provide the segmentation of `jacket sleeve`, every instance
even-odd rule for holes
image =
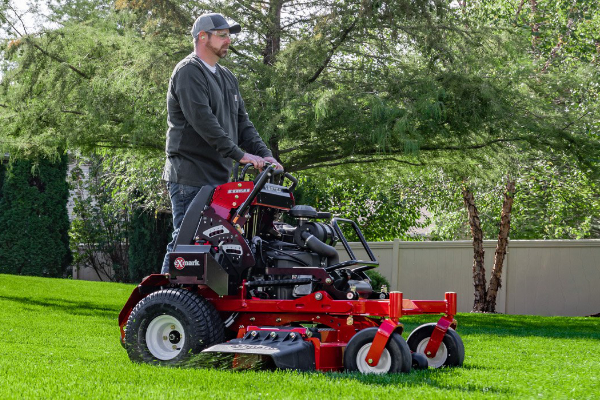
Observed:
[[[203,73],[198,71],[196,66],[189,64],[181,68],[174,77],[174,91],[182,111],[186,119],[197,133],[213,148],[224,158],[231,158],[238,162],[243,157],[244,153],[229,137],[222,128],[216,116],[213,114],[209,104],[209,99],[208,84]]]
[[[236,83],[239,99],[240,99],[238,107],[238,134],[240,147],[241,147],[250,153],[262,157],[272,157],[272,154],[258,133],[256,129],[250,120],[247,111],[246,111],[244,102],[239,91],[239,87],[236,79]]]

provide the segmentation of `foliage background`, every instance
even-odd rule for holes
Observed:
[[[0,152],[10,152],[11,158],[63,156],[64,149],[107,160],[101,181],[103,208],[87,205],[96,222],[77,222],[72,233],[78,236],[87,225],[87,240],[100,240],[111,220],[126,212],[121,230],[111,236],[127,238],[139,207],[149,218],[144,224],[162,229],[161,215],[169,206],[159,175],[162,168],[166,114],[164,96],[173,66],[192,50],[189,28],[196,16],[208,10],[222,12],[240,22],[244,28],[223,63],[237,74],[249,113],[259,132],[288,170],[304,178],[300,200],[360,221],[369,240],[414,239],[408,228],[434,222],[431,239],[463,239],[469,236],[459,191],[468,186],[476,195],[486,238],[495,238],[505,179],[517,180],[511,238],[591,238],[600,236],[598,172],[599,86],[600,16],[588,0],[544,2],[518,0],[457,2],[422,0],[309,1],[294,0],[189,2],[181,0],[31,0],[25,13],[13,0],[0,1]],[[113,249],[116,265],[122,266],[128,255]],[[36,29],[26,26],[24,14],[37,18]],[[424,206],[431,214],[430,221],[420,216]]]

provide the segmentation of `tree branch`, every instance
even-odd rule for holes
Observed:
[[[403,164],[407,165],[416,166],[423,166],[427,164],[423,163],[415,163],[404,160],[401,160],[394,157],[384,157],[382,158],[375,158],[356,160],[345,160],[334,162],[329,163],[323,160],[324,164],[317,163],[302,165],[296,168],[291,167],[293,168],[289,171],[298,171],[310,169],[315,168],[320,168],[337,166],[347,164],[363,164],[379,162],[384,161],[392,161]]]
[[[26,42],[30,44],[41,52],[48,57],[58,62],[66,65],[73,71],[79,75],[89,80],[91,77],[86,74],[75,67],[71,65],[64,60],[55,55],[51,54],[35,43],[29,38],[25,38]]]
[[[357,20],[355,19],[350,26],[345,29],[340,37],[339,41],[334,45],[330,51],[328,56],[314,74],[306,83],[313,83],[320,75],[326,67],[327,67],[336,51],[343,42],[344,42],[348,35],[354,28],[356,26]]]
[[[488,141],[483,143],[465,146],[443,146],[439,147],[433,146],[424,146],[419,148],[420,151],[428,151],[449,150],[453,151],[478,149],[486,147],[494,144],[508,142],[523,141],[527,139],[523,137],[513,137],[515,138],[496,139]]]
[[[24,22],[21,16],[15,9],[12,5],[9,5],[9,7],[13,12],[19,20],[23,28],[25,35],[29,35],[28,34],[25,23]]]
[[[521,12],[523,7],[526,0],[521,0],[517,10],[515,14],[515,24],[517,21],[518,17]]]
[[[563,45],[565,37],[562,36],[564,35],[560,35],[559,40],[556,46],[552,49],[549,57],[545,64],[540,73],[545,73],[548,68],[549,67],[551,62],[554,58]],[[567,25],[567,30],[566,35],[565,35],[567,39],[571,34],[572,30],[571,29],[574,22],[573,18],[569,18]]]
[[[305,150],[305,154],[311,154],[310,161],[302,162],[290,168],[291,171],[297,171],[314,168],[341,165],[347,163],[365,163],[381,161],[393,161],[407,165],[418,166],[427,165],[422,162],[412,162],[399,159],[393,156],[385,156],[384,153],[373,150],[365,151],[349,155],[342,155],[338,153],[330,153],[321,157],[315,156],[317,149],[311,150],[311,148],[305,144],[304,144],[280,150],[279,154],[291,153],[296,150],[301,149]],[[500,143],[507,143],[527,140],[523,137],[515,137],[513,138],[505,138],[490,140],[486,142],[477,144],[462,146],[426,146],[420,147],[419,151],[459,151],[479,149]],[[362,159],[356,160],[347,159],[351,156],[367,157],[374,157],[367,160]],[[402,152],[398,149],[387,153],[398,154]],[[331,162],[335,160],[339,161]]]
[[[109,144],[95,143],[94,146],[96,147],[112,149],[128,149],[133,147],[131,142],[127,141],[122,142],[124,145],[113,144]],[[153,150],[164,151],[164,147],[153,144],[145,144],[135,143],[135,149],[148,149]]]
[[[287,148],[279,151],[279,154],[284,154],[292,152],[304,146],[301,144],[299,144],[299,145]]]
[[[86,115],[83,112],[71,110],[63,110],[65,109],[61,110],[61,112],[65,113],[69,113],[79,115]]]
[[[534,22],[532,26],[532,31],[533,35],[532,40],[532,47],[536,48],[535,47],[537,43],[538,39],[538,35],[540,23]],[[535,0],[530,0],[531,8],[534,19],[534,21],[537,14],[537,1]]]
[[[0,18],[11,27],[18,36],[24,36],[12,23],[3,13],[0,13]],[[10,7],[11,9],[13,8],[11,7]],[[14,10],[13,11],[14,13]]]
[[[254,59],[250,56],[246,54],[242,53],[235,48],[235,47],[230,45],[229,50],[235,54],[239,56],[249,60],[253,60]]]

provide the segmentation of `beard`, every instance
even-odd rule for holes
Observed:
[[[224,44],[220,47],[216,47],[212,45],[212,40],[209,40],[206,45],[208,49],[209,49],[216,55],[220,58],[224,58],[227,55],[228,51],[229,44]]]

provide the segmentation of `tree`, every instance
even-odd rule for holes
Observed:
[[[74,190],[74,215],[70,232],[75,260],[78,267],[91,267],[100,279],[108,279],[121,282],[139,281],[146,275],[159,272],[166,246],[170,239],[172,228],[169,214],[161,211],[164,194],[155,192],[152,197],[148,199],[149,187],[154,188],[160,178],[151,169],[136,165],[134,159],[125,159],[105,156],[79,159],[76,167],[72,169],[70,180]]]
[[[310,204],[319,210],[328,211],[334,215],[356,221],[367,241],[391,241],[398,237],[404,240],[414,239],[411,229],[427,226],[428,221],[422,214],[421,210],[426,205],[419,191],[420,186],[412,173],[401,177],[391,175],[384,179],[378,179],[386,175],[384,171],[363,170],[359,167],[337,168],[338,176],[330,172],[327,176],[320,176],[313,174],[301,180],[294,194],[297,204]],[[357,241],[358,239],[352,230],[347,230],[348,240]]]
[[[555,163],[550,160],[534,160],[514,161],[511,173],[515,180],[515,193],[511,216],[511,225],[510,238],[515,239],[582,239],[599,238],[600,192],[597,179],[585,171],[578,168],[576,162],[562,159]],[[464,239],[470,237],[470,229],[463,202],[461,181],[447,174],[439,174],[439,187],[431,185],[429,195],[437,201],[427,200],[427,208],[432,214],[431,219],[434,227],[431,233],[432,240],[451,240]],[[499,222],[498,217],[501,213],[502,198],[505,187],[505,181],[500,175],[486,180],[481,179],[470,181],[468,186],[475,195],[484,239],[492,239],[498,234]]]
[[[2,188],[5,176],[5,171],[6,169],[3,162],[0,162],[0,201],[2,197]]]
[[[68,235],[69,224],[67,208],[68,186],[66,182],[67,158],[63,157],[56,161],[41,159],[34,162],[24,159],[12,162],[7,169],[1,189],[0,204],[0,272],[13,274],[58,277],[63,276],[71,259]]]
[[[91,267],[100,280],[127,281],[129,277],[128,264],[128,256],[129,238],[127,233],[130,228],[130,205],[125,202],[114,202],[112,196],[113,189],[103,177],[104,171],[110,169],[110,162],[103,164],[98,159],[89,161],[89,174],[85,173],[80,164],[72,169],[70,180],[74,190],[73,220],[71,224],[70,236],[76,268]]]
[[[235,56],[225,62],[238,73],[250,115],[275,154],[291,172],[348,163],[369,163],[391,160],[398,163],[420,165],[437,161],[459,160],[485,150],[499,155],[513,147],[565,149],[589,154],[597,149],[597,142],[580,132],[589,120],[578,113],[566,113],[552,102],[559,95],[570,98],[554,74],[535,74],[537,66],[528,56],[529,39],[520,31],[477,24],[472,15],[449,8],[445,1],[405,0],[370,2],[271,0],[258,9],[252,1],[192,3],[180,1],[118,1],[112,9],[108,2],[96,1],[93,7],[77,8],[59,1],[51,18],[60,28],[37,35],[19,35],[14,28],[5,56],[2,98],[5,140],[3,145],[22,152],[54,148],[59,143],[74,148],[117,148],[145,152],[151,157],[162,158],[164,135],[164,94],[172,66],[191,49],[188,31],[194,17],[207,8],[223,12],[239,20],[247,28],[231,49]]]
[[[484,260],[483,235],[479,214],[472,191],[466,185],[463,189],[463,197],[465,206],[468,212],[468,218],[472,233],[474,250],[473,277],[475,291],[473,311],[482,312],[495,312],[497,292],[501,286],[501,278],[504,260],[508,243],[508,237],[510,229],[510,218],[515,189],[515,182],[509,179],[507,181],[502,208],[498,241],[495,253],[494,262],[489,287],[486,284]]]
[[[135,208],[131,217],[131,227],[128,233],[129,239],[128,260],[129,280],[133,282],[139,282],[147,275],[160,272],[165,253],[166,246],[170,241],[171,235],[169,234],[173,231],[170,215],[163,213],[156,213],[153,215],[140,208]]]
[[[558,2],[549,8],[538,8],[538,1],[532,0],[530,4],[530,26],[532,36],[531,47],[534,63],[537,67],[537,78],[545,77],[554,72],[564,80],[562,73],[568,72],[581,87],[587,86],[588,82],[581,78],[580,74],[589,76],[597,83],[597,74],[588,75],[590,61],[595,62],[595,57],[590,58],[585,41],[595,40],[584,29],[579,31],[577,36],[585,40],[565,46],[578,25],[593,25],[600,26],[600,18],[590,24],[592,9],[585,2]],[[474,311],[494,312],[497,292],[501,284],[502,265],[507,245],[511,211],[515,192],[515,181],[509,179],[506,187],[493,271],[489,288],[486,287],[483,259],[483,236],[477,208],[471,190],[465,186],[463,190],[464,203],[468,211],[470,225],[473,239],[474,253],[473,274],[475,290]],[[592,90],[582,95],[572,96],[579,90],[559,84],[549,88],[542,86],[543,97],[560,108],[565,106],[565,99],[571,99],[567,102],[574,110],[573,115],[578,115],[581,120],[587,120],[582,124],[570,124],[566,125],[570,133],[576,133],[568,139],[573,146],[578,138],[587,138],[597,142],[597,136],[590,133],[590,127],[599,125],[596,119],[589,117],[590,110],[597,108],[598,92],[592,83]],[[477,15],[479,23],[490,23],[499,27],[509,27],[522,21],[526,12],[522,12],[526,1],[522,0],[518,6],[514,19],[508,2],[484,2],[460,3],[465,14]],[[598,175],[597,161],[592,158],[593,154],[567,148],[552,148],[545,151],[542,159],[547,160],[557,153],[570,161],[574,155],[577,161],[575,169],[583,172],[588,177]],[[554,39],[547,32],[556,31],[558,27],[558,43],[551,46],[547,44]],[[568,52],[563,56],[557,57],[563,48],[578,49],[576,53]],[[540,155],[534,147],[527,150],[532,155]]]
[[[194,17],[208,9],[228,14],[247,28],[231,49],[234,56],[223,62],[237,73],[250,115],[274,154],[292,172],[329,168],[344,164],[368,165],[385,162],[399,166],[425,166],[430,170],[459,171],[458,177],[468,176],[471,182],[484,179],[486,174],[502,177],[511,172],[510,161],[522,156],[538,166],[552,161],[557,168],[576,168],[590,181],[597,179],[599,77],[594,37],[600,22],[592,7],[581,1],[541,5],[535,1],[461,2],[456,9],[443,0],[344,1],[322,0],[269,0],[259,4],[248,0],[191,3],[180,0],[127,0],[72,3],[54,0],[50,19],[57,25],[56,29],[34,34],[20,31],[16,14],[6,13],[1,22],[9,34],[3,61],[3,78],[0,87],[0,116],[6,123],[0,126],[0,145],[15,155],[33,152],[53,152],[59,145],[86,150],[113,149],[134,153],[160,169],[165,128],[164,94],[173,65],[192,49],[188,32]]]

